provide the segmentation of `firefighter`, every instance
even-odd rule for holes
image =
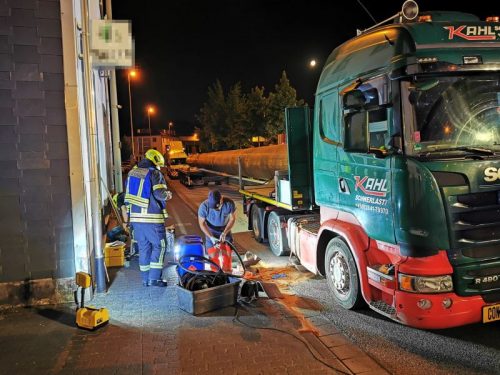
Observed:
[[[201,203],[198,212],[198,219],[200,228],[206,236],[206,247],[208,257],[215,262],[220,265],[219,259],[219,251],[222,256],[222,267],[223,271],[231,271],[231,250],[229,246],[225,244],[225,241],[233,242],[231,230],[235,223],[236,217],[234,201],[229,198],[223,196],[219,190],[213,190],[209,192],[208,199]],[[215,246],[217,242],[221,243]]]
[[[145,158],[138,163],[129,173],[127,178],[125,200],[129,213],[129,221],[133,225],[134,237],[139,249],[139,263],[143,286],[167,286],[166,281],[161,278],[166,247],[165,221],[168,217],[166,209],[166,201],[170,199],[172,195],[168,189],[164,178],[159,169],[164,165],[164,156],[158,151],[150,148],[145,154]]]

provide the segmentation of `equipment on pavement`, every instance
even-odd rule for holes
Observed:
[[[90,274],[82,272],[76,272],[76,278],[77,289],[74,293],[75,302],[77,306],[76,315],[76,324],[79,328],[93,330],[98,328],[108,323],[109,321],[109,311],[105,308],[97,308],[90,306],[85,307],[84,302],[85,294],[85,290],[91,286],[92,282],[92,278]],[[78,300],[78,288],[81,288],[80,303]]]
[[[232,271],[224,272],[221,266],[221,260],[216,257],[210,259],[203,256],[204,252],[204,247],[201,237],[197,236],[184,236],[179,239],[177,244],[175,253],[177,262],[177,273],[179,277],[179,285],[177,285],[177,293],[179,305],[181,309],[194,315],[201,314],[210,311],[233,305],[238,301],[240,283],[245,271],[245,267],[243,262],[232,243],[226,241],[227,244],[236,255],[241,266],[237,268],[242,270],[241,275],[231,274]],[[216,243],[217,247],[221,243]]]

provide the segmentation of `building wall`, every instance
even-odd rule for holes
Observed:
[[[0,0],[0,303],[32,298],[25,285],[21,296],[15,287],[27,282],[39,294],[38,298],[51,295],[58,286],[55,280],[73,277],[74,273],[73,229],[72,222],[65,106],[60,13],[60,1],[38,0]]]

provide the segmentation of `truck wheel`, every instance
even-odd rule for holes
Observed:
[[[355,309],[361,307],[364,302],[361,292],[358,273],[355,261],[347,244],[339,237],[333,239],[328,243],[325,256],[325,272],[328,285],[336,301],[343,307],[347,309]]]
[[[288,253],[288,247],[286,241],[286,235],[284,236],[279,215],[273,210],[268,217],[268,226],[267,224],[268,232],[268,240],[271,251],[277,256],[282,256]]]
[[[261,212],[260,214],[261,209],[255,204],[253,205],[252,206],[251,213],[252,227],[255,240],[260,243],[264,241],[263,240],[261,230],[262,225],[261,224]]]

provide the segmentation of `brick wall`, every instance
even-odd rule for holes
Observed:
[[[60,12],[59,1],[25,0],[0,0],[0,283],[42,279],[54,279],[70,277],[74,275],[73,233],[71,207],[67,137],[66,128]]]

